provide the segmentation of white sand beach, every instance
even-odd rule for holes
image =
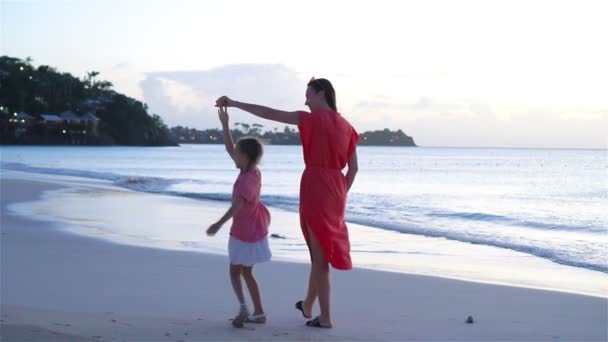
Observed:
[[[309,266],[298,262],[275,261],[255,267],[268,316],[267,325],[249,325],[250,329],[233,329],[229,321],[238,308],[227,275],[228,262],[225,256],[191,251],[137,246],[75,233],[62,224],[16,214],[9,206],[38,199],[47,191],[69,188],[77,183],[79,189],[89,189],[88,209],[96,211],[95,191],[111,185],[98,181],[68,181],[48,176],[36,175],[39,180],[14,172],[1,175],[2,216],[1,221],[1,341],[50,340],[56,341],[75,340],[105,341],[120,340],[146,341],[257,340],[507,340],[585,340],[604,341],[608,339],[608,300],[605,274],[580,272],[580,280],[598,282],[587,291],[577,291],[571,282],[562,286],[569,292],[589,292],[594,296],[554,291],[528,288],[467,281],[432,276],[360,269],[347,272],[332,272],[334,329],[316,329],[304,326],[305,321],[292,305],[304,295]],[[170,209],[150,207],[150,195],[129,191],[129,204],[134,205],[132,221],[137,222],[140,213],[163,211],[170,217]],[[578,271],[571,267],[555,266],[553,276],[577,277]],[[446,259],[443,265],[429,264],[427,274],[445,275]],[[63,219],[77,226],[82,218],[65,214]],[[216,211],[199,205],[198,215],[210,215]],[[173,226],[166,228],[179,230],[182,220],[175,216]],[[206,223],[216,218],[210,217],[200,223],[201,235]],[[475,324],[464,323],[468,316],[473,316]],[[425,263],[413,261],[417,268],[423,268]]]

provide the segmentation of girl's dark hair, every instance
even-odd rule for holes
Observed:
[[[262,142],[258,139],[254,137],[243,137],[237,141],[236,145],[238,150],[249,158],[249,163],[247,167],[248,170],[257,165],[260,161],[263,155],[263,146]]]
[[[313,78],[309,81],[308,86],[313,88],[316,92],[323,91],[325,92],[325,97],[326,101],[332,110],[337,111],[336,98],[335,91],[330,81],[326,79],[322,78],[318,79]]]

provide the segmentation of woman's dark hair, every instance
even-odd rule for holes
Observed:
[[[247,167],[248,170],[257,165],[260,161],[263,155],[263,146],[262,142],[258,139],[254,137],[243,137],[237,141],[236,145],[238,150],[249,158],[249,163]]]
[[[314,77],[309,81],[308,86],[313,88],[316,92],[323,91],[325,92],[325,99],[329,106],[332,110],[337,111],[336,98],[335,91],[330,81],[324,78],[316,79]]]

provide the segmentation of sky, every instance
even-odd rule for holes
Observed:
[[[497,1],[383,1],[316,1],[239,1],[133,0],[29,1],[1,0],[0,5],[0,54],[20,58],[33,57],[33,65],[49,65],[83,78],[91,70],[100,71],[99,79],[110,80],[118,91],[147,103],[151,113],[159,114],[169,126],[180,125],[202,129],[220,127],[213,101],[221,95],[285,110],[305,110],[304,95],[310,77],[328,78],[336,88],[338,111],[360,131],[383,129],[401,129],[423,146],[494,147],[608,148],[608,86],[607,1]],[[232,109],[232,122],[262,123],[268,129],[281,126]]]

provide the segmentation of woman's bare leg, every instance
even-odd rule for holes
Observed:
[[[313,267],[311,262],[311,267],[309,277],[309,281],[307,294],[302,304],[304,313],[307,316],[312,316],[312,310],[315,302],[318,296],[318,292],[316,286],[316,281],[315,274],[313,271]]]
[[[308,247],[311,252],[311,266],[309,276],[309,282],[308,287],[307,294],[302,304],[304,313],[307,316],[312,316],[313,307],[318,297],[318,293],[316,285],[316,281],[315,272],[313,272],[312,255],[311,247],[309,245]],[[304,224],[307,230],[307,234],[311,235],[308,225],[304,221],[303,225]]]
[[[324,326],[332,326],[332,323],[330,309],[330,295],[331,289],[330,282],[329,263],[322,250],[314,234],[307,224],[306,227],[310,243],[309,246],[312,257],[311,276],[311,281],[310,282],[314,284],[314,289],[317,293],[319,301],[321,313],[318,318],[320,323]],[[311,291],[309,283],[309,294]]]

